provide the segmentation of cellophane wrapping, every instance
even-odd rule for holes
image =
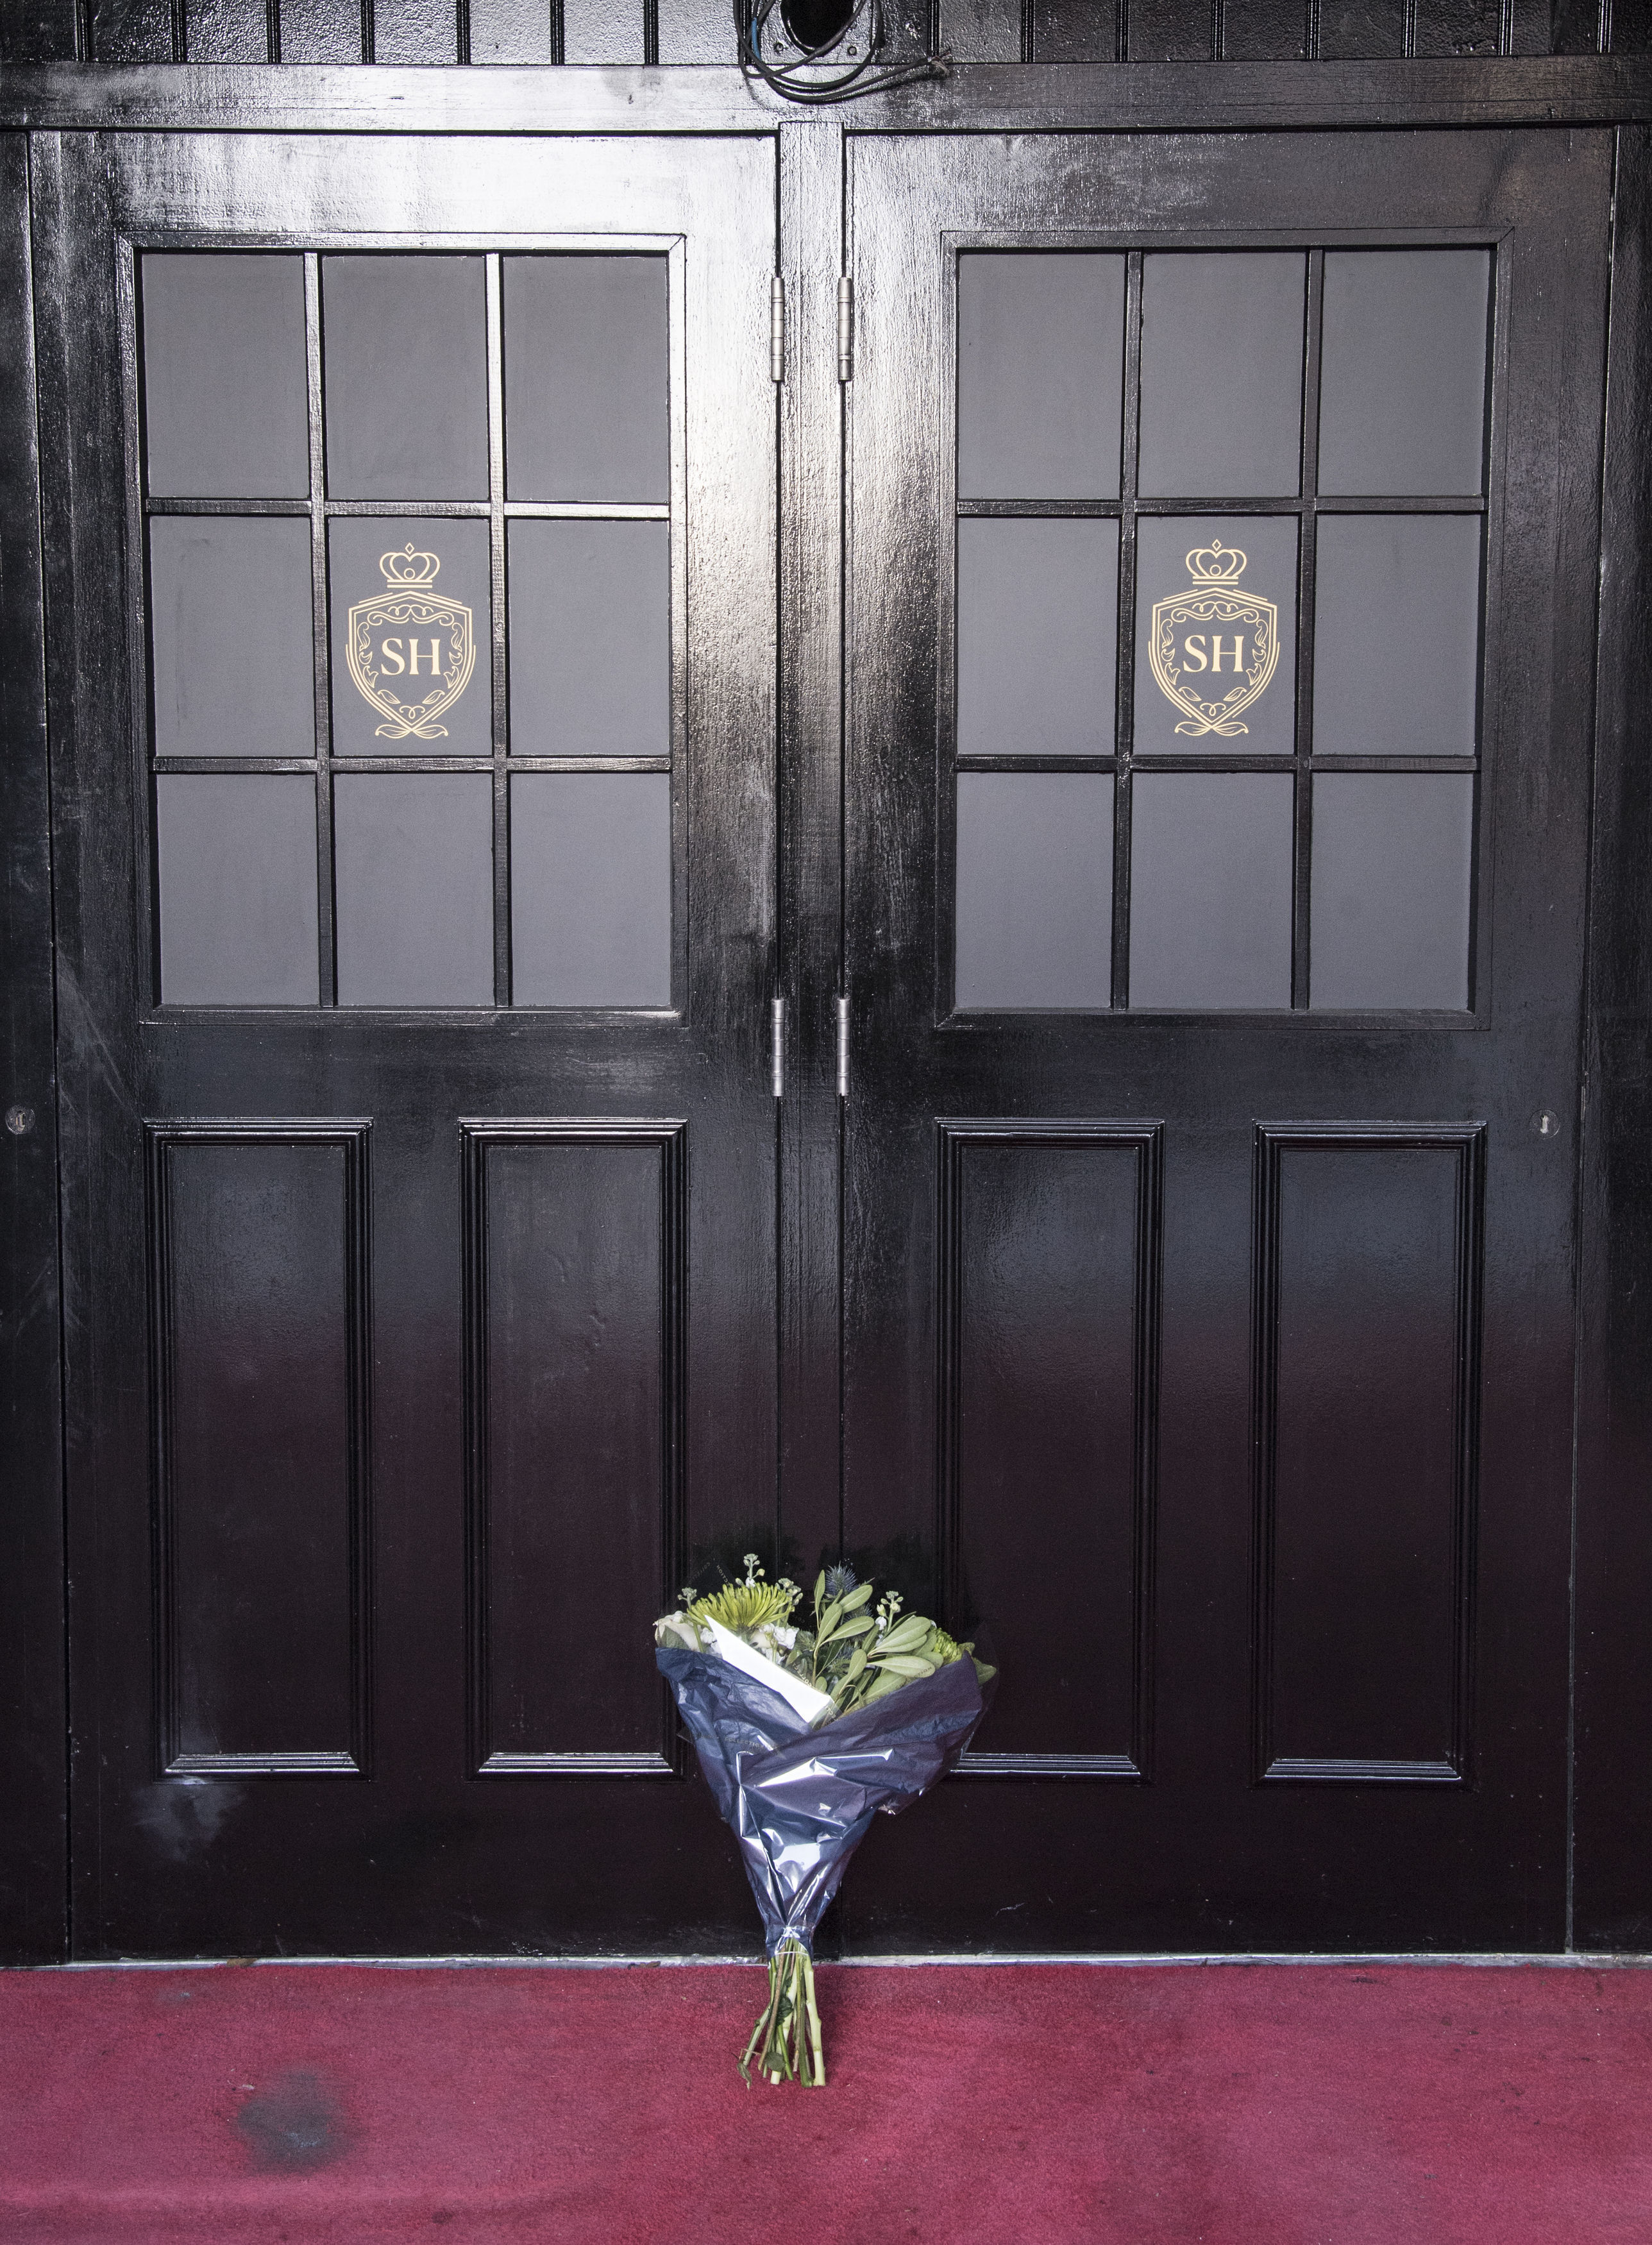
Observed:
[[[672,1688],[719,1809],[735,1834],[760,1911],[770,1957],[789,1939],[811,1956],[815,1932],[876,1812],[899,1814],[957,1763],[985,1712],[986,1697],[968,1655],[813,1729],[777,1693],[714,1655],[659,1648],[655,1658]]]

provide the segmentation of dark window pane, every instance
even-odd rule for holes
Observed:
[[[148,489],[159,496],[303,498],[309,491],[303,270],[299,256],[215,253],[145,254],[142,264],[146,435]]]
[[[329,496],[344,499],[444,500],[485,499],[488,490],[484,261],[477,257],[348,255],[322,259],[327,458]]]
[[[666,774],[520,774],[511,782],[512,991],[515,1004],[540,1007],[667,1007],[671,1001],[671,782]]]
[[[318,1002],[316,826],[314,783],[308,776],[163,775],[156,782],[162,998],[166,1004],[314,1006]]]
[[[1114,780],[1107,774],[972,773],[958,779],[956,862],[957,902],[956,1005],[961,1009],[1095,1009],[1110,1003]]]
[[[634,504],[665,503],[669,496],[667,389],[667,268],[660,256],[573,256],[511,257],[504,261],[507,481],[511,498],[520,500],[577,500]]]
[[[154,749],[158,756],[304,757],[314,754],[315,732],[311,568],[308,523],[301,519],[160,517],[149,523]]]
[[[1382,495],[1472,494],[1482,490],[1490,263],[1488,252],[1475,250],[1329,251],[1325,257],[1318,482],[1325,492]]]
[[[328,530],[333,743],[337,755],[487,755],[491,753],[491,600],[488,530],[481,520],[376,517],[335,519]]]
[[[1345,773],[1315,777],[1310,994],[1316,1007],[1465,1007],[1468,1005],[1467,972],[1472,879],[1473,780],[1471,776]]]
[[[494,1001],[491,784],[484,775],[346,774],[335,779],[335,885],[338,999],[341,1006],[484,1007]]]
[[[669,526],[664,522],[518,521],[509,532],[510,695],[512,748],[517,754],[667,754],[671,750]]]
[[[1145,518],[1139,523],[1134,750],[1139,754],[1290,754],[1295,747],[1296,593],[1298,535],[1295,518]]]
[[[1156,773],[1137,773],[1133,788],[1130,1001],[1132,1008],[1286,1008],[1291,1001],[1293,783],[1289,774]]]
[[[1097,754],[1114,749],[1119,526],[1112,520],[965,519],[958,525],[958,747],[959,753]]]
[[[1124,259],[1094,254],[969,253],[958,258],[958,483],[960,498],[1066,499],[1114,496],[1120,490]]]
[[[1305,261],[1300,252],[1150,255],[1144,260],[1140,487],[1144,495],[1290,496],[1299,490]]]
[[[1327,517],[1320,522],[1315,640],[1314,743],[1320,753],[1471,755],[1475,751],[1480,574],[1480,524],[1478,517]]]

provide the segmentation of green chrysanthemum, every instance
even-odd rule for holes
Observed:
[[[715,1592],[695,1599],[687,1610],[689,1620],[700,1624],[710,1619],[745,1638],[765,1625],[785,1626],[800,1596],[797,1588],[784,1577],[772,1585],[765,1581],[754,1553],[746,1557],[747,1574],[744,1581],[727,1584]]]

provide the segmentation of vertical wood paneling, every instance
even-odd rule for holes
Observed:
[[[1609,51],[1615,55],[1645,55],[1652,51],[1652,0],[1611,0],[1609,17]]]
[[[1127,59],[1131,61],[1209,61],[1215,58],[1217,14],[1213,0],[1127,0]]]
[[[270,61],[271,10],[267,0],[186,0],[185,17],[185,59],[190,63],[256,63]]]
[[[551,63],[561,59],[557,45],[559,12],[552,0],[469,0],[469,60],[474,64]]]
[[[648,0],[562,0],[562,60],[568,64],[636,65],[645,62],[645,10]]]
[[[1151,1510],[1155,1440],[1161,1129],[1156,1123],[1019,1122],[941,1124],[940,1345],[941,1570],[950,1627],[963,1635],[985,1625],[985,1650],[1004,1665],[989,1749],[966,1757],[970,1771],[1138,1778],[1148,1767]]]
[[[1451,56],[1496,57],[1502,32],[1503,0],[1419,0],[1415,17],[1414,52],[1418,57]]]
[[[194,1122],[149,1125],[151,1286],[155,1436],[159,1726],[161,1764],[170,1775],[362,1774],[367,1761],[368,1218],[366,1123],[269,1122]]]
[[[381,64],[450,65],[459,60],[456,0],[373,0],[373,59]]]
[[[686,1126],[680,1122],[571,1122],[464,1124],[467,1408],[473,1764],[482,1774],[660,1775],[674,1767],[665,1696],[647,1652],[649,1624],[675,1589],[682,1564],[681,1453]]]
[[[281,60],[284,63],[359,63],[364,60],[362,0],[280,0]]]
[[[941,46],[958,63],[1013,63],[1024,60],[1022,0],[942,0],[940,20]]]
[[[76,0],[13,0],[0,11],[0,62],[29,62],[73,61],[77,56],[77,26],[78,18]]]
[[[958,63],[1346,59],[1598,54],[1636,55],[1652,52],[1652,5],[1646,0],[939,0],[938,44]],[[96,0],[87,22],[91,58],[100,62],[363,61],[365,23],[371,23],[372,60],[403,64],[552,63],[705,66],[735,60],[735,34],[728,10],[708,0],[468,0],[468,54],[458,0]],[[77,37],[74,0],[24,0],[0,22],[0,61],[72,60]],[[924,51],[921,9],[911,3],[885,10],[885,52],[892,60]],[[279,54],[271,53],[270,24],[279,28]]]
[[[1255,1373],[1257,1472],[1257,1775],[1269,1779],[1459,1782],[1467,1775],[1471,1561],[1476,1449],[1484,1146],[1483,1125],[1344,1124],[1257,1127]]]
[[[1225,0],[1222,16],[1222,55],[1224,59],[1239,60],[1301,59],[1307,54],[1310,29],[1310,0]]]
[[[1122,58],[1120,51],[1120,0],[1034,0],[1032,25],[1032,59],[1039,63],[1113,62]]]
[[[732,63],[735,58],[736,44],[732,9],[717,0],[657,0],[658,59],[662,65],[694,65]]]
[[[66,1799],[58,1150],[47,737],[44,697],[40,522],[26,146],[21,134],[0,142],[0,392],[16,404],[10,438],[0,457],[0,1109],[21,1109],[0,1132],[0,1170],[7,1215],[0,1232],[0,1958],[10,1964],[59,1961],[65,1946]]]
[[[1406,52],[1406,0],[1320,0],[1317,56],[1322,59],[1387,59],[1401,58]]]
[[[1646,754],[1646,711],[1652,700],[1652,129],[1639,125],[1619,133],[1607,412],[1594,819],[1594,892],[1583,1174],[1577,1539],[1574,1916],[1571,1936],[1580,1948],[1643,1948],[1652,1937],[1652,1773],[1646,1746],[1652,1731],[1652,1515],[1646,1494],[1652,1486],[1652,898],[1646,871],[1652,844],[1652,765]]]
[[[100,64],[172,63],[180,59],[176,52],[174,0],[94,0],[90,13],[90,59]]]

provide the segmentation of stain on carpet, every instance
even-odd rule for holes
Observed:
[[[254,2168],[266,2173],[306,2174],[333,2165],[351,2149],[353,2136],[335,2092],[313,2072],[291,2070],[249,2097],[236,2116],[234,2124],[250,2153]]]

